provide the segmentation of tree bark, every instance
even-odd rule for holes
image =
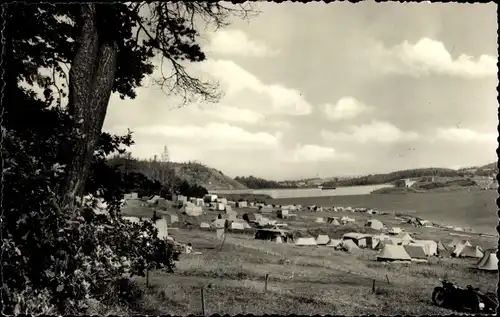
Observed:
[[[88,177],[89,171],[96,145],[99,139],[106,114],[109,100],[114,82],[116,70],[117,50],[116,43],[99,43],[99,32],[105,30],[98,30],[96,18],[96,7],[94,3],[82,4],[82,28],[78,46],[69,74],[69,102],[68,109],[73,118],[79,134],[75,141],[71,161],[67,167],[67,175],[61,194],[63,205],[72,207],[76,198],[82,195],[85,183]]]

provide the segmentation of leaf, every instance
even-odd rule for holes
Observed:
[[[56,292],[62,292],[64,290],[64,286],[65,285],[61,284],[57,286],[59,287],[56,288]]]

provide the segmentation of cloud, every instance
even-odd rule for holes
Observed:
[[[439,128],[436,132],[436,139],[451,142],[463,143],[478,142],[497,142],[497,133],[482,133],[474,131],[469,129],[463,128]]]
[[[190,145],[206,149],[221,150],[226,150],[273,148],[277,146],[282,136],[280,132],[273,134],[262,132],[252,133],[241,128],[224,123],[209,123],[204,126],[188,125],[179,126],[163,125],[142,126],[132,129],[134,133],[134,139],[140,139],[144,142],[149,142],[153,143],[155,139],[168,144],[174,143],[177,144]],[[111,131],[126,130],[121,127],[116,127]]]
[[[307,145],[298,145],[293,152],[293,154],[291,157],[293,162],[312,162],[327,161],[345,159],[351,158],[350,154],[344,153],[338,153],[335,149],[328,147],[318,146],[320,145],[305,144]]]
[[[380,43],[375,44],[372,48],[371,55],[372,66],[388,73],[406,74],[417,77],[424,75],[436,74],[468,78],[476,78],[497,76],[497,58],[493,56],[483,54],[476,58],[463,54],[454,59],[442,42],[427,38],[422,38],[414,44],[406,41],[391,48],[386,48]]]
[[[217,54],[237,55],[261,57],[276,55],[278,52],[270,48],[263,43],[258,41],[249,39],[246,33],[240,30],[223,30],[213,33],[210,43],[206,49],[209,52]]]
[[[265,84],[253,74],[249,72],[232,61],[228,60],[210,60],[200,64],[201,69],[207,74],[216,78],[223,86],[227,97],[235,97],[235,100],[242,99],[241,94],[249,90],[255,93],[262,94],[270,99],[271,107],[265,107],[265,111],[271,111],[276,114],[297,115],[309,115],[312,111],[312,107],[305,99],[300,91],[277,84]]]
[[[226,106],[221,105],[217,105],[209,109],[205,108],[201,110],[196,108],[192,110],[198,112],[196,115],[200,115],[204,116],[207,115],[215,117],[223,121],[234,122],[239,122],[243,123],[252,124],[258,123],[264,120],[265,116],[259,113],[249,109],[244,109]]]
[[[372,111],[373,107],[366,105],[352,97],[344,97],[339,99],[336,104],[326,104],[323,106],[323,110],[329,120],[335,121],[345,119],[350,119],[356,117],[361,114]]]
[[[356,125],[348,127],[348,132],[333,132],[323,129],[321,132],[323,139],[327,141],[337,141],[352,142],[365,143],[369,142],[388,143],[402,142],[415,140],[419,137],[418,133],[411,131],[403,131],[390,123],[381,121],[374,120],[369,124]]]

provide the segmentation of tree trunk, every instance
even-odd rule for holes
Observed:
[[[95,148],[100,136],[106,113],[116,71],[117,48],[115,43],[99,43],[99,31],[96,24],[96,8],[94,3],[82,4],[82,29],[77,50],[69,74],[69,101],[68,110],[72,116],[79,134],[75,142],[72,155],[72,159],[67,168],[67,176],[62,191],[61,197],[64,206],[73,206],[76,198],[83,194],[84,185],[87,179]]]

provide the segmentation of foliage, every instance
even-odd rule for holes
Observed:
[[[235,180],[252,189],[258,189],[279,188],[286,188],[281,183],[274,181],[266,180],[261,178],[253,177],[255,176],[242,177],[236,176]]]
[[[203,198],[208,192],[205,188],[196,184],[192,185],[191,185],[186,181],[182,181],[179,186],[178,189],[178,193],[185,196],[190,197]]]

